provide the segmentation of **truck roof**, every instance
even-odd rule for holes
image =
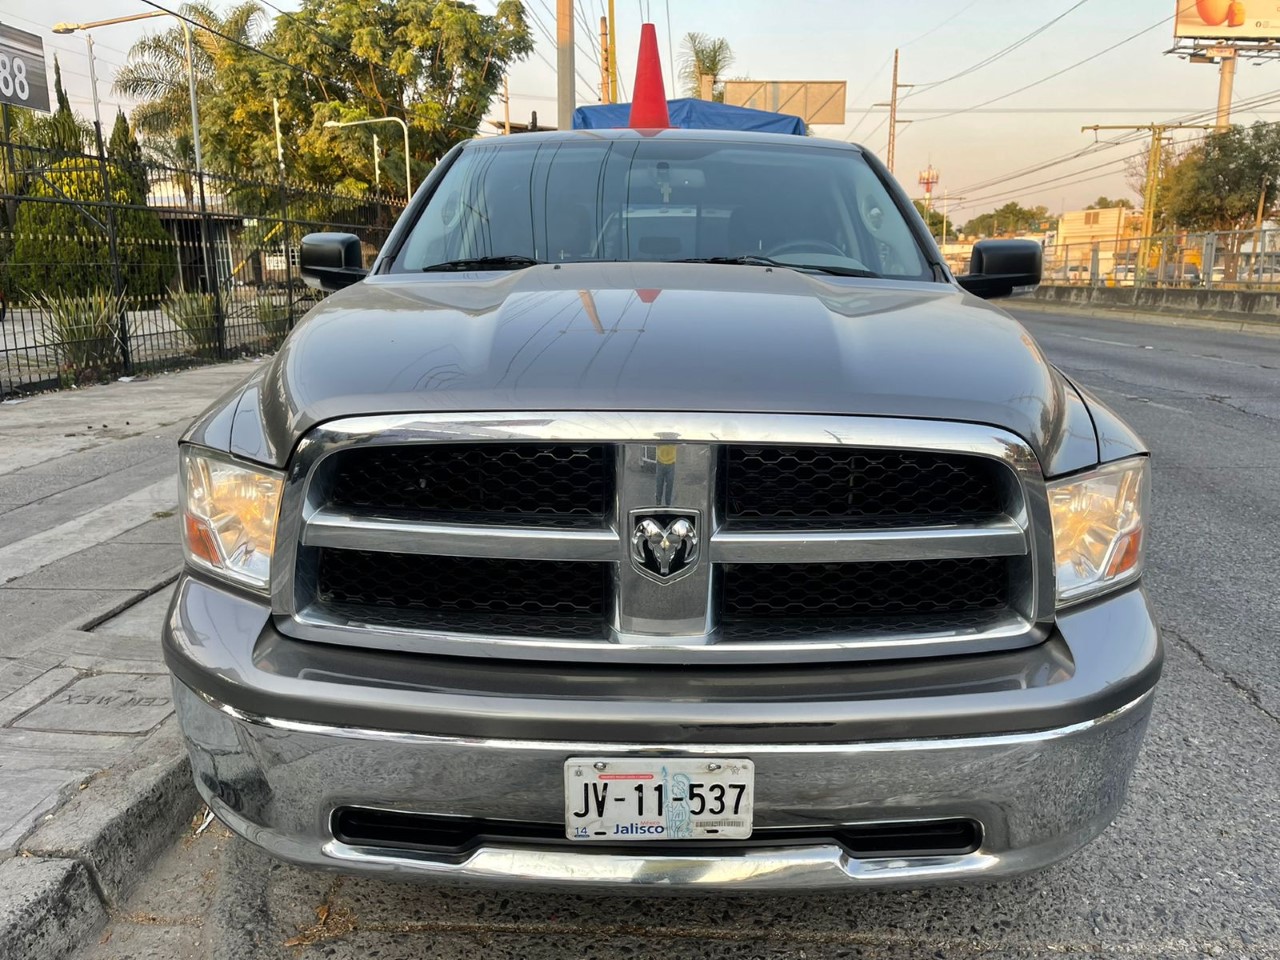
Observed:
[[[799,147],[822,147],[868,153],[861,145],[839,140],[813,137],[798,137],[792,134],[781,134],[715,129],[695,129],[667,128],[656,130],[640,130],[629,128],[602,129],[595,128],[519,134],[510,136],[488,136],[467,141],[468,144],[482,143],[487,146],[527,144],[531,142],[563,142],[589,140],[664,140],[734,142],[758,144],[772,142],[780,146]]]

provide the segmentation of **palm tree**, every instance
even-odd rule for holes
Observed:
[[[117,74],[114,90],[139,100],[132,116],[137,128],[147,134],[173,137],[191,132],[190,104],[184,26],[178,25],[161,33],[148,35],[137,41],[130,50],[128,63]],[[192,55],[197,85],[197,98],[213,92],[218,70],[242,50],[237,44],[254,45],[262,9],[254,2],[242,2],[222,17],[214,8],[202,2],[188,2],[179,6],[179,13],[200,25],[191,27]]]
[[[723,90],[720,84],[720,78],[734,62],[734,56],[728,41],[723,38],[713,38],[698,32],[690,32],[684,37],[680,62],[680,79],[685,87],[687,95],[697,97],[701,96],[702,77],[710,77],[712,85],[712,99],[723,102]]]

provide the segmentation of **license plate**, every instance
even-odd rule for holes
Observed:
[[[630,842],[658,840],[733,840],[749,838],[752,833],[754,762],[743,759],[639,758],[598,758],[571,758],[564,763],[566,837],[578,841]]]

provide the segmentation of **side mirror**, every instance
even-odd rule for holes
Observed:
[[[995,299],[1034,292],[1041,280],[1043,263],[1043,247],[1036,240],[986,240],[977,242],[973,247],[969,273],[956,278],[961,287],[974,295],[984,299]]]
[[[357,236],[347,233],[326,233],[311,233],[302,238],[299,257],[300,273],[308,286],[330,292],[337,291],[360,281],[366,276],[368,271],[363,266],[363,255],[361,242]]]

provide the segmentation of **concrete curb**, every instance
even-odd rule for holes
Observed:
[[[25,841],[19,856],[0,864],[0,960],[58,960],[76,950],[107,923],[110,913],[118,907],[147,868],[187,827],[202,805],[191,779],[190,764],[174,718],[169,719],[122,763],[95,778]]]
[[[98,898],[88,871],[80,861],[59,859],[14,858],[0,863],[0,960],[42,960],[65,957],[80,946],[107,923],[107,914]]]
[[[1280,336],[1280,325],[1258,321],[1252,318],[1219,316],[1208,314],[1192,314],[1174,311],[1159,312],[1102,304],[1080,304],[1028,298],[1019,298],[1001,303],[1005,309],[1013,312],[1022,311],[1041,313],[1054,313],[1085,317],[1106,316],[1121,320],[1158,325],[1186,326],[1207,329],[1227,330],[1261,335]]]

